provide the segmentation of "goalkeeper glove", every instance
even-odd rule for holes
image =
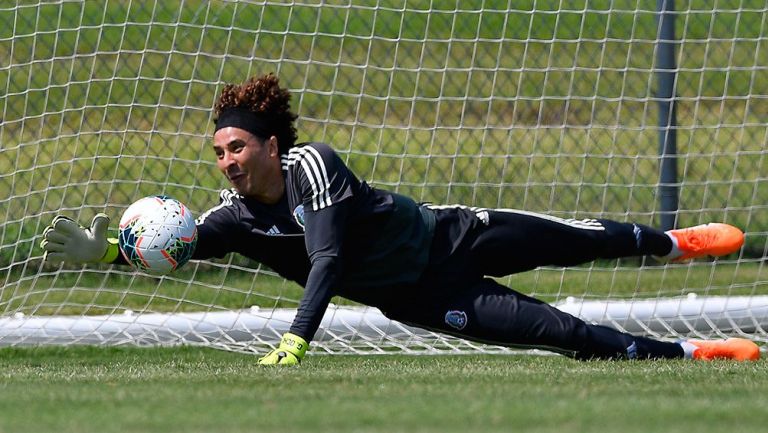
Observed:
[[[263,357],[258,360],[258,364],[263,365],[295,365],[300,363],[305,354],[308,347],[308,342],[301,337],[290,333],[285,333],[283,336],[277,349],[273,350]]]
[[[44,252],[44,260],[52,262],[89,263],[111,263],[117,258],[118,252],[117,239],[107,239],[107,230],[110,220],[106,214],[98,213],[93,219],[89,228],[83,227],[70,218],[63,216],[56,216],[52,222],[43,232],[43,239],[40,245]]]

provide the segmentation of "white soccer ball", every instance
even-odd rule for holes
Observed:
[[[197,230],[194,217],[187,207],[177,200],[164,196],[149,196],[141,199],[132,204],[123,214],[119,224],[118,246],[122,254],[129,264],[140,271],[158,275],[168,274],[182,266],[192,257],[197,241]]]

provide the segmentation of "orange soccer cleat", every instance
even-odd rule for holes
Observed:
[[[722,223],[711,223],[692,227],[667,231],[666,233],[676,240],[676,250],[681,254],[671,257],[672,261],[676,262],[688,260],[708,255],[713,256],[720,256],[729,254],[738,251],[744,243],[744,235],[741,230],[733,226]]]
[[[731,338],[724,340],[687,340],[686,342],[696,347],[692,353],[692,358],[698,360],[703,360],[726,359],[741,361],[757,361],[760,357],[760,349],[755,343],[747,339],[739,338]]]

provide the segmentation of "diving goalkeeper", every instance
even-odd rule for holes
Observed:
[[[390,319],[476,341],[515,347],[538,347],[579,359],[729,358],[743,360],[760,358],[759,348],[747,339],[658,341],[587,323],[547,304],[501,285],[492,279],[546,265],[569,266],[594,260],[646,255],[679,262],[707,255],[720,256],[738,251],[743,243],[743,232],[729,225],[717,223],[664,232],[643,225],[600,219],[563,219],[525,211],[417,204],[408,197],[371,187],[356,177],[331,147],[321,143],[296,143],[295,115],[290,110],[290,93],[279,85],[278,79],[272,74],[251,78],[242,84],[225,86],[215,106],[216,121],[213,148],[218,167],[234,188],[221,192],[221,202],[197,219],[199,237],[194,259],[219,257],[234,251],[264,264],[305,288],[295,319],[277,348],[258,360],[262,364],[296,364],[301,361],[333,295],[338,295],[379,309]],[[74,221],[58,216],[44,233],[43,247],[48,261],[121,263],[115,243],[107,240],[108,217],[99,214],[89,228],[80,228]]]

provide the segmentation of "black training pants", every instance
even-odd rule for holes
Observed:
[[[544,302],[514,291],[490,279],[482,279],[471,286],[442,297],[436,296],[428,300],[424,299],[382,310],[387,317],[410,325],[453,335],[475,341],[506,346],[545,349],[579,359],[617,359],[678,358],[684,356],[681,346],[675,343],[662,342],[643,337],[633,336],[607,327],[589,324]]]
[[[651,254],[662,255],[669,251],[672,243],[664,233],[644,226],[605,220],[565,220],[524,212],[461,208],[436,208],[437,222],[429,266],[417,285],[386,292],[386,296],[370,294],[379,299],[363,299],[367,304],[378,306],[390,318],[416,326],[448,333],[472,340],[509,346],[546,348],[578,359],[647,358],[678,358],[684,356],[680,345],[634,336],[606,327],[589,324],[546,303],[505,287],[485,276],[503,276],[547,265],[568,266],[603,258],[613,258]]]

